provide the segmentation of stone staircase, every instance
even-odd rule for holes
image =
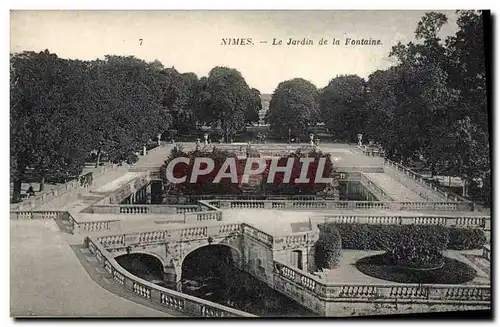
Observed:
[[[384,192],[396,201],[406,201],[421,202],[426,200],[418,194],[401,183],[384,173],[364,173],[364,175],[374,183],[384,190]]]

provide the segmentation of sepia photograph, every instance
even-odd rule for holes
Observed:
[[[398,319],[445,317],[492,319],[491,242],[492,168],[492,63],[491,12],[484,10],[10,10],[10,222],[10,317],[15,318],[285,318]]]

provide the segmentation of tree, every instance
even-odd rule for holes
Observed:
[[[252,87],[251,92],[251,96],[248,107],[247,106],[246,117],[246,122],[247,124],[251,124],[259,121],[259,113],[262,109],[262,104],[260,91]]]
[[[78,106],[83,85],[84,75],[86,67],[82,62],[63,60],[46,51],[40,53],[26,52],[11,56],[11,176],[14,183],[14,191],[13,202],[19,201],[21,186],[28,168],[41,183],[42,190],[45,177],[57,175],[62,176],[68,173],[77,174],[85,159],[85,153],[90,147],[88,140],[80,137],[76,131],[82,130],[79,120],[84,111],[82,107]]]
[[[91,135],[94,147],[99,153],[106,152],[111,160],[117,162],[124,161],[136,151],[140,151],[147,142],[168,129],[171,122],[170,107],[165,105],[166,99],[171,93],[165,93],[168,81],[163,72],[151,67],[145,62],[133,57],[106,56],[106,60],[94,62],[91,72],[92,79],[96,81],[93,85],[92,95],[96,108],[87,122],[95,132]]]
[[[270,130],[275,134],[284,137],[289,136],[289,128],[292,134],[299,137],[307,134],[308,126],[318,120],[319,114],[318,92],[316,88],[312,83],[300,78],[285,81],[280,83],[273,93],[268,110],[266,114],[266,120],[270,125]]]
[[[157,63],[148,64],[134,57],[106,56],[105,60],[83,61],[62,59],[46,51],[40,53],[28,52],[11,55],[11,114],[10,118],[11,132],[11,178],[14,183],[14,201],[19,201],[22,182],[26,180],[28,171],[40,180],[42,187],[46,177],[65,179],[79,174],[91,151],[97,150],[97,162],[101,153],[106,153],[111,160],[117,162],[130,159],[150,140],[169,128],[171,121],[170,111],[174,111],[167,100],[171,98],[170,81],[163,73],[164,69]]]
[[[196,108],[197,116],[200,121],[214,128],[221,128],[224,139],[228,140],[245,126],[248,120],[253,118],[248,116],[249,107],[254,106],[254,100],[252,100],[252,92],[240,72],[235,69],[224,67],[215,67],[210,72],[207,78],[202,78],[199,84]]]
[[[439,32],[448,19],[442,13],[428,12],[418,24],[415,34],[418,43],[399,44],[393,48],[390,57],[396,59],[397,65],[385,71],[378,71],[370,76],[367,85],[367,102],[365,109],[366,122],[365,133],[375,137],[381,142],[389,157],[406,162],[416,155],[424,159],[433,174],[442,174],[461,177],[465,183],[463,193],[467,195],[467,186],[481,178],[486,188],[490,169],[489,148],[489,121],[487,112],[486,81],[484,50],[483,21],[481,14],[471,11],[460,11],[457,23],[459,28],[455,35],[447,38],[445,42],[440,39]]]
[[[365,105],[365,81],[357,75],[343,75],[332,79],[326,87],[321,90],[319,103],[320,105],[321,116],[326,126],[336,138],[349,142],[357,139],[357,134],[362,131],[364,123],[364,113],[363,108]]]
[[[337,268],[340,262],[341,257],[342,245],[341,235],[338,229],[335,225],[331,224],[318,225],[320,232],[319,238],[314,247],[315,251],[315,261],[317,269],[332,269]]]
[[[161,71],[163,94],[163,99],[162,104],[169,112],[172,116],[173,128],[181,133],[187,133],[196,127],[196,117],[194,108],[195,94],[197,88],[198,78],[194,73],[187,73],[181,74],[173,68],[169,68]]]

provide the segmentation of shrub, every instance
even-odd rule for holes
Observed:
[[[403,233],[410,233],[415,238],[423,242],[430,237],[444,234],[436,233],[439,229],[446,235],[448,240],[446,249],[457,250],[469,250],[481,248],[486,242],[486,237],[484,232],[479,229],[471,229],[453,228],[441,226],[400,225],[379,225],[357,224],[325,224],[335,226],[339,229],[342,240],[342,244],[344,249],[365,250],[387,250],[389,244],[396,242],[401,242],[399,239]],[[445,242],[442,238],[440,242]]]
[[[335,227],[330,225],[320,226],[320,235],[318,240],[315,245],[315,257],[316,267],[319,269],[325,268],[328,269],[336,268],[340,262],[342,245],[341,236],[338,229]]]
[[[409,225],[388,225],[348,224],[337,224],[341,235],[344,248],[364,250],[382,250],[387,251],[392,264],[418,268],[439,266],[442,262],[443,258],[442,252],[446,249],[448,241],[448,228],[441,226]]]
[[[450,228],[449,237],[448,249],[459,250],[465,250],[480,249],[486,242],[486,236],[483,230],[477,229],[468,229],[454,228]]]
[[[126,163],[129,164],[135,164],[139,159],[139,157],[134,153],[130,153],[132,154],[129,154],[126,160]]]
[[[388,251],[389,257],[394,265],[415,268],[430,268],[438,266],[442,264],[444,259],[443,252],[446,248],[448,241],[448,231],[444,227],[436,226],[401,226],[401,232],[400,237],[396,237],[393,242],[389,247]]]

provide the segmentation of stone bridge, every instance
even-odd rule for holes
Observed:
[[[140,279],[123,270],[113,259],[126,254],[140,253],[156,257],[164,268],[165,283],[182,292],[181,278],[183,262],[189,254],[201,248],[214,245],[223,245],[229,248],[234,263],[237,267],[320,315],[333,316],[399,313],[412,313],[418,305],[423,312],[455,310],[459,307],[464,310],[483,309],[489,308],[491,285],[423,285],[386,283],[378,284],[372,282],[349,284],[329,281],[307,272],[308,265],[314,264],[313,247],[319,236],[317,227],[312,224],[309,230],[280,236],[270,235],[246,223],[213,223],[205,222],[203,226],[181,226],[165,230],[153,230],[130,233],[86,237],[87,246],[104,265],[105,269],[113,274],[115,280],[126,287],[131,287],[138,295],[154,300],[156,294],[156,300],[165,305],[174,306],[185,300],[186,295],[182,295]],[[218,312],[222,315],[230,315],[231,311],[227,308]],[[177,300],[165,301],[168,296],[174,298],[175,293]]]
[[[164,269],[165,282],[171,286],[175,285],[180,292],[181,273],[184,260],[191,253],[200,248],[213,245],[223,245],[230,248],[233,261],[238,268],[254,275],[261,275],[260,277],[272,278],[273,267],[272,263],[273,259],[277,258],[285,262],[292,262],[292,255],[301,260],[295,263],[301,268],[312,264],[313,256],[305,254],[313,253],[311,248],[317,240],[319,235],[317,227],[313,226],[307,231],[280,236],[273,236],[245,223],[208,223],[204,226],[183,226],[166,230],[154,230],[97,236],[96,241],[102,244],[115,258],[126,254],[139,253],[153,256],[160,261]]]

